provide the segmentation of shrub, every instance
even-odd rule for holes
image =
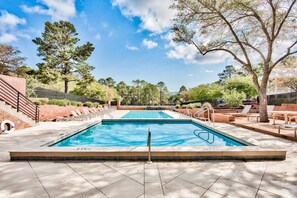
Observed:
[[[98,108],[100,104],[98,102],[94,102],[93,105],[94,107]]]
[[[93,103],[91,102],[85,102],[83,106],[87,106],[89,108],[93,107]]]
[[[203,103],[202,107],[203,105],[203,107],[212,108],[212,105],[208,102],[204,102],[206,103]]]
[[[67,106],[68,102],[69,101],[62,100],[52,99],[54,100],[50,100],[49,99],[48,104],[62,106]]]
[[[66,106],[67,106],[71,105],[71,101],[69,100],[64,100],[66,104]]]
[[[74,101],[70,101],[70,104],[73,106],[78,106],[77,102],[78,103],[79,102]]]
[[[82,102],[76,102],[76,106],[80,107],[84,105],[83,104]]]
[[[42,103],[41,101],[35,101],[34,104],[39,106],[43,104]]]
[[[223,97],[222,97],[230,107],[239,107],[242,103],[242,99],[243,101],[246,97],[246,94],[242,92],[239,92],[235,90],[230,90],[232,91],[228,91],[224,92]]]
[[[184,108],[191,109],[196,108],[200,108],[201,107],[201,103],[193,103],[186,105],[186,107]]]
[[[47,104],[47,101],[45,100],[40,100],[41,104],[43,105]]]

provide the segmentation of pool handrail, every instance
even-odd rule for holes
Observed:
[[[152,163],[151,158],[151,132],[149,127],[148,129],[148,136],[147,140],[148,152],[148,159],[147,163]]]
[[[205,120],[210,121],[211,121],[214,126],[215,121],[214,120],[215,115],[214,117],[214,108],[208,106],[204,106],[203,108],[195,112],[193,115],[194,118],[198,118],[198,119],[200,118],[201,120],[202,117],[198,116],[201,115],[203,112],[203,115],[206,111],[207,113],[207,118],[203,117],[204,121]],[[212,114],[210,114],[210,111],[212,111]],[[212,115],[212,118],[209,116]]]

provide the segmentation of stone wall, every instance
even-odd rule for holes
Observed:
[[[17,90],[24,95],[26,95],[26,79],[24,78],[13,77],[5,75],[0,75],[0,79],[1,78],[6,82],[16,89]]]
[[[4,121],[5,120],[9,120],[13,122],[16,126],[16,130],[22,129],[26,128],[31,127],[30,125],[25,122],[24,122],[21,120],[2,110],[1,108],[0,111],[0,122]]]

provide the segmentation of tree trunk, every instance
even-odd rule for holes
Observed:
[[[260,102],[259,106],[260,118],[260,122],[269,122],[267,110],[267,99],[266,88],[262,89],[261,89],[259,93],[259,98]]]
[[[65,80],[64,83],[64,93],[68,93],[68,85],[69,81],[67,80]]]

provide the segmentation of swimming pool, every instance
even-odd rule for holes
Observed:
[[[152,136],[151,143],[152,141],[152,146],[226,146],[246,146],[246,145],[202,126],[190,121],[172,121],[168,120],[166,121],[162,120],[158,121],[127,121],[105,121],[80,132],[57,143],[51,146],[56,147],[126,147],[131,146],[135,147],[142,146],[147,146],[147,141],[148,129],[150,129]]]
[[[162,119],[167,118],[173,118],[164,112],[162,111],[129,111],[128,113],[121,117],[124,118],[158,118]]]

